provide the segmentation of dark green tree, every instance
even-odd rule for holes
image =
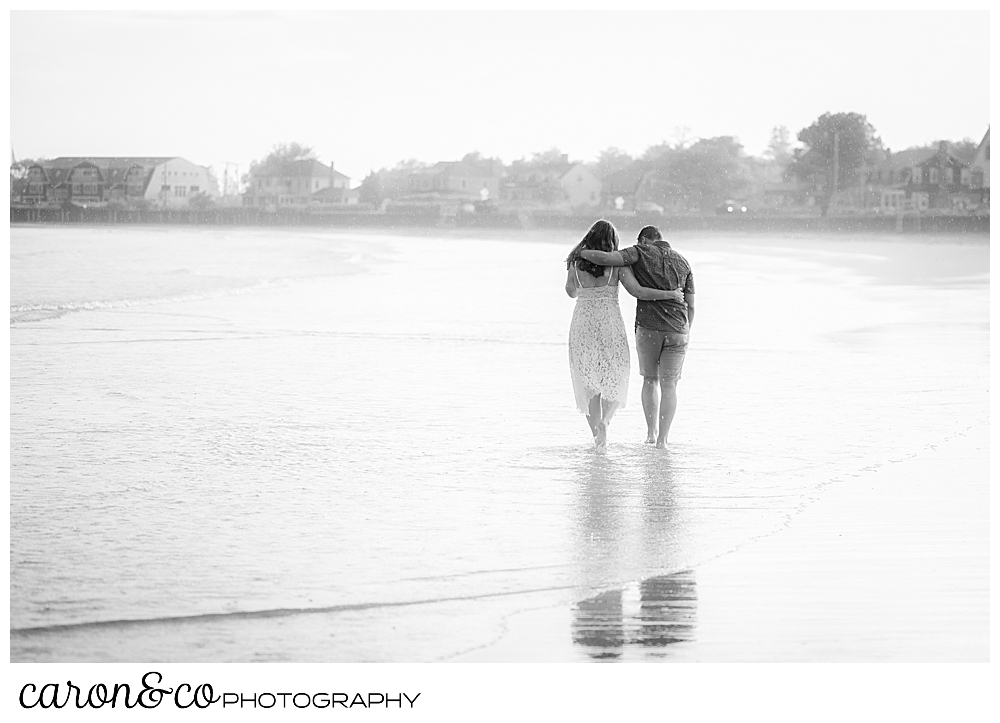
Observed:
[[[532,158],[526,163],[533,166],[539,166],[562,163],[565,155],[557,147],[553,147],[545,151],[533,153]]]
[[[191,208],[198,210],[204,210],[215,206],[215,201],[209,194],[203,191],[199,191],[192,194],[189,198],[188,203]]]
[[[669,160],[680,148],[663,141],[662,143],[648,147],[644,152],[642,156],[642,160],[660,166],[669,163]]]
[[[362,182],[359,188],[359,202],[378,206],[384,200],[384,196],[381,179],[378,173],[371,171]]]
[[[244,183],[249,182],[249,178],[257,172],[282,174],[289,169],[291,164],[297,161],[315,159],[315,154],[312,148],[296,142],[277,144],[263,160],[251,162],[249,173],[243,177]]]
[[[789,130],[784,126],[777,126],[772,129],[771,139],[764,153],[764,158],[780,169],[784,169],[791,161],[793,157],[792,147],[792,143]]]
[[[382,168],[378,173],[383,198],[389,198],[393,199],[410,193],[410,175],[418,171],[429,168],[429,164],[413,159],[408,159],[398,162],[393,168]]]
[[[569,162],[567,157],[556,146],[544,151],[533,153],[531,158],[514,160],[507,169],[508,178],[519,184],[535,187],[535,199],[545,204],[555,204],[564,202],[567,198],[566,190],[559,184],[559,177],[565,170],[565,164]]]
[[[12,178],[20,179],[26,177],[29,167],[37,163],[45,163],[45,159],[25,159],[15,160],[12,158],[10,169],[10,174]]]
[[[802,180],[812,181],[820,192],[822,214],[826,215],[836,191],[856,184],[858,171],[873,151],[881,148],[881,141],[876,135],[875,130],[864,115],[851,112],[834,114],[826,113],[821,116],[808,127],[801,130],[796,137],[806,146],[802,152],[797,154],[788,166],[788,172]],[[834,160],[835,144],[837,149],[835,165]],[[833,175],[836,169],[836,181]]]
[[[205,167],[208,180],[212,188],[218,193],[220,189],[220,185],[214,169],[212,166]]]
[[[971,138],[966,137],[960,141],[954,142],[949,142],[949,147],[952,153],[961,160],[966,163],[971,163],[974,159],[979,146],[979,142]],[[939,141],[935,146],[939,147]]]
[[[598,178],[604,179],[617,172],[630,168],[636,160],[629,154],[615,147],[610,147],[600,152],[597,162],[594,166],[594,170]]]
[[[730,135],[712,138],[701,139],[687,146],[662,144],[649,148],[644,155],[652,170],[647,181],[648,195],[668,206],[699,207],[703,209],[712,206],[729,197],[740,197],[748,191],[753,176],[749,161],[740,143]]]

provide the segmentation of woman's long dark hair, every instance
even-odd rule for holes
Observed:
[[[578,269],[590,274],[596,278],[603,276],[605,267],[597,265],[580,257],[579,252],[583,249],[590,249],[602,251],[613,251],[618,249],[619,239],[616,229],[609,221],[602,219],[594,223],[582,240],[577,244],[566,259],[567,270],[575,263]]]

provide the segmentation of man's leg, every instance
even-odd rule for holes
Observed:
[[[660,402],[659,398],[658,379],[654,376],[644,376],[641,397],[642,405],[647,424],[647,434],[646,443],[653,444],[657,439],[657,428],[659,413]]]
[[[639,371],[643,378],[643,385],[641,395],[641,401],[647,425],[647,434],[646,443],[654,445],[657,435],[657,427],[659,411],[658,370],[662,347],[662,337],[660,333],[637,326],[635,334]]]
[[[687,335],[681,334],[668,334],[659,361],[659,384],[661,395],[659,417],[659,432],[656,443],[657,448],[665,448],[671,425],[677,409],[677,383],[680,378],[687,347]]]
[[[659,385],[661,394],[659,418],[659,434],[656,440],[656,447],[661,449],[666,447],[668,433],[676,411],[677,403],[676,385],[677,383],[676,379],[669,379],[661,377],[659,381]]]

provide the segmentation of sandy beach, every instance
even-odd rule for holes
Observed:
[[[657,659],[678,662],[989,662],[989,428],[987,420],[913,454],[831,483],[780,531],[697,567],[698,599],[696,620],[682,641],[655,649],[625,642],[593,649],[598,655],[617,650],[623,661]],[[589,657],[562,632],[571,627],[572,609],[562,607],[517,614],[506,620],[502,635],[489,645],[453,658],[457,662],[579,662]],[[650,621],[635,616],[623,622],[636,633]]]
[[[669,452],[646,447],[635,372],[628,407],[616,416],[607,455],[595,454],[569,390],[565,339],[572,303],[562,291],[570,234],[346,233],[271,229],[13,229],[11,270],[11,660],[17,662],[548,662],[565,661],[982,662],[989,657],[989,245],[983,237],[688,236],[672,239],[696,269],[699,311]],[[630,328],[635,303],[623,295],[622,312]]]

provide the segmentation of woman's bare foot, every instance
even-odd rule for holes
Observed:
[[[664,439],[659,439],[661,440],[657,440],[655,445],[656,449],[666,449],[667,447],[666,440]]]
[[[606,451],[607,447],[607,427],[606,422],[602,421],[597,423],[596,428],[597,428],[597,432],[595,436],[595,447],[597,451],[602,452]]]
[[[655,434],[653,433],[649,433],[648,432],[646,440],[645,438],[645,444],[648,444],[652,445],[656,443]]]

